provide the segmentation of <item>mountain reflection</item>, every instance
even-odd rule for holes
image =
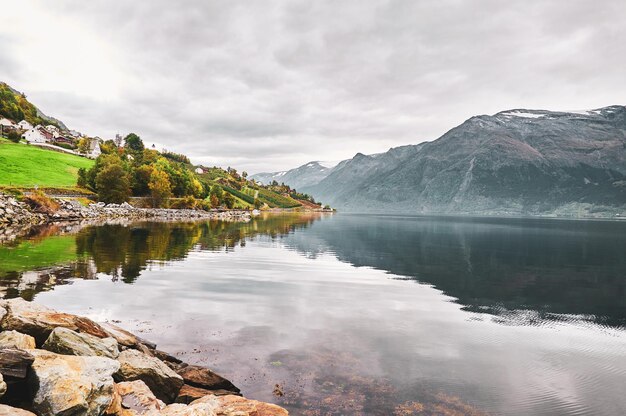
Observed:
[[[609,326],[626,326],[626,223],[612,222],[506,219],[482,219],[395,217],[343,215],[298,214],[266,215],[246,223],[220,222],[161,223],[156,222],[91,226],[68,232],[61,228],[45,227],[20,240],[0,247],[0,283],[5,297],[22,297],[30,300],[38,293],[59,284],[70,284],[74,278],[91,279],[103,274],[131,284],[151,265],[185,259],[190,251],[229,251],[258,236],[279,237],[285,246],[309,258],[332,252],[339,260],[358,267],[365,266],[385,271],[399,278],[406,278],[433,285],[451,297],[468,311],[492,313],[503,323],[515,323],[516,319],[523,319],[525,324],[550,320],[569,319],[568,315]]]
[[[307,231],[306,236],[297,233],[286,238],[288,246],[314,257],[321,249],[332,251],[339,259],[358,267],[367,266],[432,285],[456,299],[466,310],[491,313],[500,316],[502,323],[515,323],[515,319],[523,319],[525,324],[536,321],[569,319],[566,314],[589,315],[575,319],[588,319],[604,325],[626,326],[626,222],[572,221],[533,219],[498,219],[344,216],[330,221],[322,221]],[[523,311],[520,315],[510,311]]]

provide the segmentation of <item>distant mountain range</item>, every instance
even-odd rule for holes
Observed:
[[[274,181],[287,184],[296,189],[312,186],[317,184],[329,175],[334,166],[332,163],[313,161],[299,167],[286,171],[267,173],[260,173],[250,176],[250,179],[254,179],[264,184],[269,184]]]
[[[562,112],[523,109],[504,111],[491,116],[484,115],[471,118],[434,141],[399,147],[377,155],[366,155],[359,153],[331,168],[312,162],[290,171],[260,174],[252,177],[262,182],[274,180],[288,184],[344,211],[363,212],[393,212],[435,214],[602,216],[626,215],[626,107],[617,105],[588,111]]]

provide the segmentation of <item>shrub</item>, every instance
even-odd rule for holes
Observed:
[[[23,201],[27,204],[36,212],[47,214],[53,214],[59,210],[60,206],[57,202],[46,195],[40,191],[36,191],[32,194],[28,195],[23,198]]]
[[[13,130],[11,131],[9,131],[7,135],[7,139],[15,143],[17,143],[20,141],[21,137],[19,133],[17,131]]]
[[[188,196],[181,199],[176,200],[171,204],[171,208],[180,209],[196,209],[198,206],[199,201],[197,200],[192,196]]]

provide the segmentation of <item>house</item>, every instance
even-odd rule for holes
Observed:
[[[0,126],[14,128],[15,126],[15,124],[10,120],[6,118],[2,117],[0,119]]]
[[[100,140],[97,138],[87,138],[88,142],[88,147],[87,156],[94,159],[98,157],[101,153],[100,144]]]
[[[74,139],[69,137],[65,137],[65,136],[60,135],[56,137],[55,136],[54,141],[57,143],[61,143],[70,144],[70,145],[74,144]]]
[[[204,168],[200,167],[198,167],[195,169],[195,173],[200,174],[204,174],[205,172]]]
[[[79,138],[83,135],[81,133],[75,130],[69,130],[69,135],[73,137],[74,138]]]
[[[27,142],[32,143],[47,143],[52,142],[54,138],[53,134],[40,125],[37,126],[23,133],[22,136]]]
[[[52,134],[54,138],[58,137],[60,136],[60,132],[59,128],[53,125],[47,125],[46,124],[45,129]]]
[[[17,122],[17,127],[22,130],[31,130],[33,127],[33,125],[27,121],[25,120],[23,120],[18,123]]]

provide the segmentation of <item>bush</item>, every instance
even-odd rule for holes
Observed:
[[[13,130],[11,131],[9,131],[7,135],[7,139],[15,143],[17,143],[20,141],[21,137],[19,133],[17,131]]]
[[[187,196],[187,197],[173,201],[170,207],[176,209],[196,209],[198,206],[200,201],[196,200],[193,196]]]
[[[106,203],[114,203],[119,204],[128,201],[131,193],[130,182],[127,173],[121,164],[116,163],[112,163],[106,166],[96,175],[96,187],[99,200]]]
[[[35,191],[33,194],[25,196],[22,200],[27,204],[36,212],[47,214],[53,214],[60,209],[60,205],[56,201],[50,198],[41,191]]]

